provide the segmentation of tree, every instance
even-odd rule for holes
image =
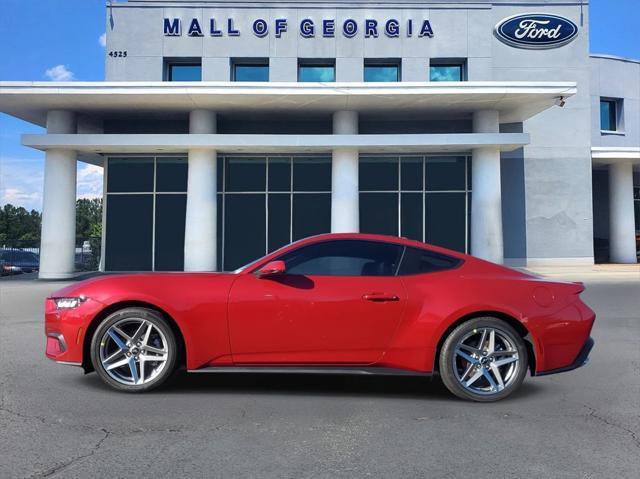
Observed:
[[[101,237],[102,231],[102,198],[95,198],[93,199],[78,199],[76,203],[76,239],[86,239],[94,237]]]
[[[18,241],[24,246],[37,246],[40,239],[41,214],[35,210],[28,211],[22,207],[16,207],[11,204],[5,204],[0,210],[0,245],[4,245],[14,241]]]

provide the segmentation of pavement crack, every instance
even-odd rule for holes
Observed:
[[[30,478],[42,478],[51,477],[65,470],[79,462],[87,458],[92,456],[101,448],[103,444],[112,434],[110,431],[104,428],[98,429],[103,433],[103,437],[99,439],[93,447],[86,453],[75,457],[67,461],[50,468],[43,472],[41,472],[31,475]]]
[[[597,410],[587,405],[583,405],[589,412],[589,416],[605,424],[618,429],[625,432],[630,436],[636,447],[640,448],[640,439],[637,433],[631,429],[611,421],[604,417],[598,414]]]

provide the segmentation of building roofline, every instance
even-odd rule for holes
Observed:
[[[620,61],[640,64],[640,59],[636,59],[632,58],[619,56],[615,55],[605,54],[597,54],[591,53],[593,54],[589,54],[590,58],[600,58],[604,59]]]

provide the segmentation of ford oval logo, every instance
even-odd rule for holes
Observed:
[[[545,49],[556,48],[571,42],[578,34],[578,26],[568,19],[557,15],[537,13],[515,15],[501,20],[496,26],[494,32],[497,38],[505,44],[518,48],[531,49]]]

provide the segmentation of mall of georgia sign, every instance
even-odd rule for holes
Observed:
[[[503,19],[495,26],[494,32],[497,38],[504,43],[513,47],[527,49],[548,49],[560,47],[574,40],[578,33],[578,26],[567,18],[556,15],[540,13],[528,13],[511,16]]]

